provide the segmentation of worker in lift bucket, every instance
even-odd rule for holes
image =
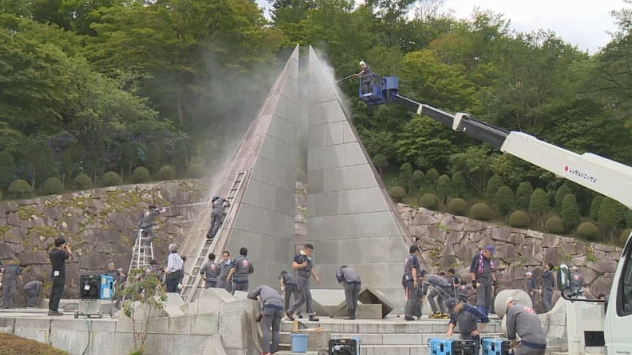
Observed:
[[[370,68],[364,61],[359,61],[359,65],[361,69],[362,70],[358,73],[353,76],[360,79],[363,93],[371,92],[371,82],[373,75]]]

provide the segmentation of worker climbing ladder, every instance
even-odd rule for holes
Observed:
[[[153,247],[153,243],[146,244],[146,242],[149,238],[148,232],[147,234],[144,229],[139,226],[136,239],[134,245],[132,258],[130,264],[129,270],[127,275],[130,275],[131,271],[135,269],[143,269],[147,267],[152,259],[154,259]]]
[[[241,189],[246,178],[247,171],[241,171],[236,174],[226,198],[228,202],[224,207],[222,220],[218,231],[215,238],[205,238],[203,245],[200,249],[193,269],[190,274],[186,279],[181,293],[182,298],[185,302],[190,301],[197,297],[204,285],[201,285],[203,279],[200,273],[200,271],[207,261],[208,253],[213,249],[215,242],[221,234],[224,226],[224,220],[228,215],[234,205],[234,201]]]

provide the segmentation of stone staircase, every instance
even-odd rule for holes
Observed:
[[[348,320],[320,317],[320,322],[301,322],[309,328],[321,328],[331,330],[331,338],[350,337],[356,337],[360,338],[361,355],[429,355],[428,342],[430,338],[444,338],[448,327],[448,320],[437,320],[425,318],[421,320],[408,322],[401,318],[387,316],[384,320]],[[290,335],[293,326],[292,322],[283,321],[281,328],[280,350],[284,350],[283,354],[293,354],[289,351],[291,342]],[[494,318],[486,327],[484,336],[500,336],[501,326],[499,318]],[[319,353],[326,354],[326,350]]]

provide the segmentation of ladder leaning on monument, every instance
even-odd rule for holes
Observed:
[[[193,268],[190,275],[186,276],[181,294],[182,298],[185,302],[191,301],[199,294],[200,290],[205,285],[201,285],[203,279],[200,273],[200,271],[207,261],[207,256],[210,250],[213,250],[218,239],[222,232],[224,224],[224,220],[223,219],[215,238],[209,239],[205,238],[204,242],[200,249]],[[246,178],[247,171],[241,171],[236,173],[235,177],[232,183],[226,199],[229,202],[229,206],[224,206],[224,211],[223,218],[226,218],[234,205],[234,201],[241,189]]]

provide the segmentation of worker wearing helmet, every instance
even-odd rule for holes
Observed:
[[[218,231],[223,221],[224,215],[224,207],[230,205],[227,200],[218,196],[213,196],[212,201],[211,225],[207,234],[207,238],[210,239],[214,238]]]
[[[360,60],[359,65],[361,69],[360,73],[354,74],[355,77],[363,77],[367,76],[368,77],[371,73],[371,71],[370,67],[363,61],[361,61]]]
[[[584,283],[585,285],[584,279],[582,275],[578,270],[577,266],[572,266],[571,271],[572,271],[570,281],[570,297],[576,297],[583,296],[584,288]]]

